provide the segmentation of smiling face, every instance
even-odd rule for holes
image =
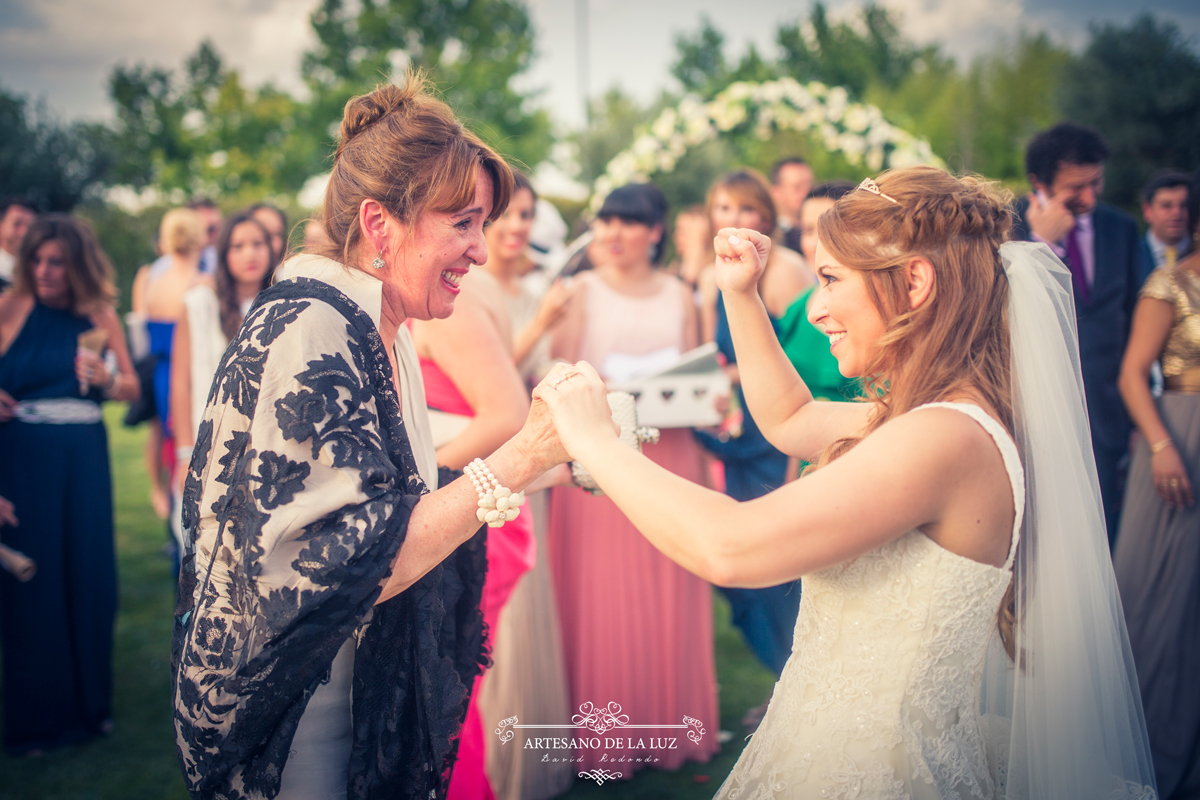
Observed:
[[[480,169],[474,199],[464,208],[452,211],[426,211],[412,224],[392,222],[382,256],[387,265],[381,276],[397,293],[404,316],[420,320],[441,319],[451,314],[461,281],[471,267],[487,262],[488,252],[484,232],[484,224],[492,210],[492,180],[485,170]]]
[[[1089,214],[1094,211],[1100,195],[1103,191],[1105,179],[1105,164],[1073,164],[1066,162],[1061,162],[1050,186],[1034,181],[1035,188],[1044,192],[1052,199],[1062,198],[1065,206],[1076,216]]]
[[[260,286],[263,279],[271,267],[272,255],[271,246],[261,226],[252,221],[245,221],[235,226],[230,236],[226,259],[231,277],[238,284]]]
[[[864,271],[851,269],[840,264],[818,243],[815,254],[816,270],[820,287],[807,308],[809,321],[829,335],[831,353],[838,359],[839,371],[846,377],[862,377],[878,352],[878,342],[886,330],[886,323],[869,294]]]
[[[593,225],[595,239],[589,252],[602,263],[613,266],[620,270],[650,264],[650,248],[662,238],[662,225],[650,226],[637,221],[614,216],[606,218],[598,218]]]
[[[534,220],[535,204],[532,192],[528,189],[522,188],[515,192],[505,212],[487,227],[485,236],[490,256],[503,262],[511,262],[521,257],[525,252],[528,245]]]
[[[766,229],[766,219],[758,206],[746,198],[739,198],[720,188],[714,193],[711,208],[711,218],[713,231],[725,228],[748,228],[768,235],[772,232]]]
[[[72,294],[67,272],[67,262],[62,244],[56,240],[48,240],[38,247],[33,256],[32,270],[34,290],[37,299],[45,305],[57,308],[68,308],[71,304]]]

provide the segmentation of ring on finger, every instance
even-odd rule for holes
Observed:
[[[560,377],[552,384],[552,388],[557,389],[558,385],[568,380],[573,377],[577,376],[580,373],[573,371],[565,374]]]

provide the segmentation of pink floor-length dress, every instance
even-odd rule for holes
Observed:
[[[677,738],[676,750],[577,750],[579,773],[602,767],[628,777],[645,763],[613,761],[614,756],[657,759],[649,765],[663,769],[678,769],[686,760],[707,761],[718,751],[719,717],[713,646],[711,586],[672,562],[650,544],[608,498],[592,496],[571,486],[552,490],[549,529],[549,554],[557,592],[573,713],[587,702],[601,708],[617,702],[631,725],[681,724],[685,716],[701,721],[706,729],[698,745],[688,740],[680,730],[614,729],[599,737]],[[641,355],[672,346],[683,348],[683,292],[674,278],[664,278],[657,294],[635,298],[615,291],[593,272],[579,277],[586,283],[586,318],[580,357],[600,369],[609,353]],[[643,448],[648,458],[690,481],[705,483],[700,454],[689,429],[663,429],[660,443]],[[576,730],[578,736],[594,736],[587,730]]]
[[[482,606],[483,618],[489,632],[489,645],[493,646],[501,611],[511,595],[521,576],[535,564],[536,548],[529,510],[523,509],[516,519],[498,528],[488,528],[487,548],[488,572],[483,589]],[[495,796],[485,770],[485,733],[478,706],[480,688],[486,676],[486,671],[476,678],[448,792],[448,800],[492,800]],[[474,412],[448,377],[433,361],[421,357],[420,362],[428,406],[445,412],[474,417]]]

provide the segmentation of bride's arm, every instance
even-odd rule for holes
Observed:
[[[960,502],[971,493],[989,495],[978,489],[996,476],[979,472],[997,466],[978,457],[980,441],[988,435],[965,415],[952,411],[907,415],[887,423],[845,455],[822,470],[753,501],[741,503],[672,474],[617,440],[611,429],[602,385],[590,366],[582,362],[575,367],[581,374],[560,383],[557,391],[549,386],[559,379],[555,373],[534,391],[551,407],[558,432],[568,451],[586,467],[604,491],[658,549],[688,570],[718,585],[753,588],[775,585],[855,557],[921,526],[938,526],[949,500]]]
[[[751,414],[767,440],[782,452],[810,461],[833,441],[860,433],[868,423],[869,403],[813,402],[813,396],[783,351],[756,286],[771,247],[770,239],[754,231],[743,229],[722,229],[715,239],[717,280],[722,290],[739,369],[742,388]],[[729,236],[735,236],[742,241],[731,244]]]

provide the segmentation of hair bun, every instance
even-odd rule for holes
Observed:
[[[339,142],[336,157],[340,156],[347,143],[390,114],[408,105],[421,92],[425,82],[424,75],[419,73],[409,75],[403,87],[392,84],[380,84],[371,92],[355,97],[348,101],[345,107],[339,134]]]

